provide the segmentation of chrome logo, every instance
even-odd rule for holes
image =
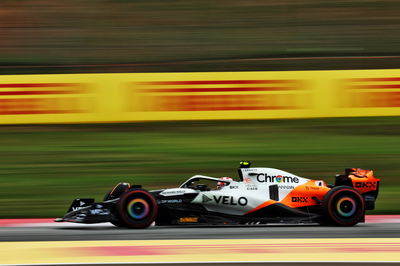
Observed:
[[[282,175],[278,175],[277,177],[276,175],[276,180],[279,184],[280,183],[283,181],[283,176]]]
[[[337,203],[336,208],[339,214],[344,217],[348,217],[352,216],[355,212],[356,210],[356,203],[353,198],[347,197],[343,197],[345,198],[341,198]]]
[[[149,204],[143,199],[137,198],[132,200],[131,200],[127,206],[127,209],[130,216],[135,219],[142,219],[147,216],[150,210]]]

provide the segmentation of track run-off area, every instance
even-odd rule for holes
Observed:
[[[53,264],[97,264],[134,263],[138,264],[161,263],[248,262],[384,262],[400,262],[400,216],[366,216],[366,222],[353,227],[341,227],[310,225],[263,225],[241,226],[212,226],[152,227],[143,230],[121,229],[108,224],[87,225],[66,223],[53,223],[51,219],[0,219],[0,265]]]

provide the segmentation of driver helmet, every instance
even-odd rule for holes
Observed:
[[[226,184],[225,182],[218,182],[217,184],[217,188],[218,190],[223,188]],[[220,180],[231,181],[233,181],[233,179],[229,177],[221,177]]]

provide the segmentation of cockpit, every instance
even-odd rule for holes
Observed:
[[[223,180],[219,178],[210,177],[206,176],[197,175],[190,178],[181,185],[180,188],[188,188],[200,191],[204,191],[217,190],[221,188],[221,184],[222,182],[223,186],[229,185],[232,181],[233,180]]]

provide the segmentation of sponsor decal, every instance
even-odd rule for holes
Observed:
[[[91,215],[110,215],[110,211],[106,209],[91,209],[90,212]]]
[[[159,194],[161,195],[165,195],[163,196],[168,195],[172,195],[183,194],[187,191],[183,190],[171,190],[169,191],[164,191]]]
[[[169,199],[165,200],[160,200],[159,203],[162,204],[171,204],[182,203],[182,200],[180,199]]]
[[[308,190],[320,190],[320,188],[316,186],[305,186],[305,189]]]
[[[292,197],[292,202],[305,203],[309,202],[308,201],[308,197]]]
[[[205,203],[211,201],[212,201],[212,199],[203,194],[202,197],[202,202]]]
[[[229,186],[230,189],[238,189],[240,187],[238,186]]]
[[[169,80],[132,83],[128,84],[128,93],[129,111],[232,111],[255,110],[303,109],[303,100],[302,92],[298,93],[297,90],[303,90],[302,81],[285,79],[279,80],[247,80],[181,80],[173,81]],[[138,99],[141,104],[132,104],[132,98]],[[204,94],[197,94],[200,92]]]
[[[247,198],[243,197],[239,197],[237,201],[232,197],[230,196],[217,196],[213,195],[213,197],[214,201],[218,204],[228,205],[235,206],[235,205],[246,206],[248,202]]]
[[[247,185],[246,188],[248,190],[258,190],[258,187],[255,185]]]
[[[0,115],[23,115],[58,114],[83,113],[90,112],[93,105],[93,100],[91,96],[91,91],[87,88],[85,84],[77,83],[22,83],[18,84],[12,83],[2,83],[0,86]]]
[[[198,217],[181,217],[180,219],[179,217],[179,222],[182,223],[197,223],[198,221]]]
[[[78,200],[80,201],[76,204],[80,206],[76,206],[72,207],[72,211],[75,211],[80,210],[86,207],[87,207],[85,202],[81,200]],[[96,207],[98,208],[97,205]]]
[[[295,188],[294,186],[290,185],[278,185],[278,188],[281,189],[286,189],[291,190]]]
[[[377,182],[355,182],[355,187],[358,188],[371,188],[376,189],[377,185]]]
[[[284,182],[291,183],[299,183],[299,179],[297,177],[291,176],[285,176],[279,175],[275,176],[271,176],[267,174],[262,173],[258,173],[260,174],[257,174],[257,181],[262,183],[266,182],[275,183],[275,182],[280,183]]]
[[[248,178],[248,177],[244,179],[244,182],[247,184],[251,183],[251,178]]]
[[[377,77],[375,78],[356,78],[344,80],[344,90],[345,100],[340,102],[342,106],[346,107],[355,108],[396,108],[400,107],[400,90],[399,77]]]

